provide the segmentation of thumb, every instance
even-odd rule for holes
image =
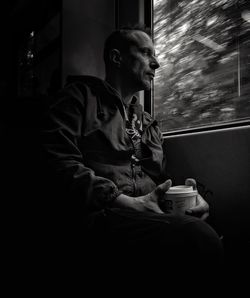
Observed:
[[[172,185],[172,181],[173,180],[169,179],[167,180],[163,183],[157,186],[157,188],[155,190],[156,195],[159,196],[163,195],[171,186]]]
[[[195,179],[191,178],[187,178],[185,181],[185,185],[188,186],[193,186],[193,189],[196,190],[197,189],[197,185]]]

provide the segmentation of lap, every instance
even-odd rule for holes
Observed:
[[[140,212],[132,210],[114,208],[111,209],[106,209],[96,213],[94,213],[88,217],[87,221],[87,225],[91,232],[96,231],[101,231],[101,233],[109,233],[121,235],[124,233],[127,235],[122,235],[129,237],[136,233],[143,233],[149,229],[156,230],[156,231],[163,230],[166,232],[172,232],[177,233],[184,229],[193,232],[200,230],[204,232],[206,231],[217,238],[217,233],[213,229],[213,228],[203,221],[198,218],[188,215],[178,215],[162,214],[158,214],[151,212]]]
[[[115,209],[111,209],[106,209],[90,215],[87,220],[87,230],[82,231],[80,225],[72,238],[77,239],[74,245],[71,241],[67,241],[73,250],[70,250],[75,264],[77,264],[95,276],[100,276],[101,279],[106,278],[110,278],[107,274],[107,270],[113,272],[112,279],[127,278],[128,272],[130,278],[134,277],[136,281],[139,275],[144,279],[153,274],[157,279],[165,279],[167,272],[171,275],[177,274],[183,270],[187,270],[194,273],[206,270],[208,265],[214,272],[219,268],[219,264],[222,251],[220,240],[216,232],[205,222],[197,218],[188,215],[180,216],[176,216],[165,214],[143,213],[130,210]],[[165,272],[163,277],[161,271]]]
[[[183,256],[187,255],[194,256],[202,255],[213,258],[217,258],[221,256],[222,252],[222,248],[220,240],[215,230],[205,222],[195,217],[184,215],[180,216],[165,214],[155,214],[151,212],[144,213],[131,210],[115,209],[107,209],[93,215],[89,219],[89,234],[95,246],[95,241],[101,243],[109,251],[115,246],[125,250],[130,249],[130,251],[139,250],[146,253],[153,251],[157,253],[168,253],[171,259],[171,254]]]

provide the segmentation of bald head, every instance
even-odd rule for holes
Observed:
[[[125,28],[115,31],[109,36],[108,37],[105,42],[103,56],[106,68],[110,67],[110,63],[112,65],[111,53],[113,49],[117,49],[120,53],[124,53],[128,51],[131,45],[136,42],[136,38],[139,32],[145,35],[150,39],[150,33],[149,29],[145,29],[138,27],[132,28]]]

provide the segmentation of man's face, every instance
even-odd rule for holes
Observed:
[[[154,46],[150,37],[145,33],[141,31],[135,31],[130,34],[131,44],[127,53],[122,53],[122,68],[121,68],[124,79],[127,80],[130,85],[135,91],[144,90],[149,90],[151,86],[151,81],[153,80],[155,73],[155,69],[159,68],[159,64],[155,56]]]

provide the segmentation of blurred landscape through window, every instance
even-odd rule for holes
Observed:
[[[186,129],[250,120],[250,0],[153,0],[153,29],[156,54],[161,66],[156,72],[153,89],[154,111],[154,116],[157,120],[163,132],[176,131]]]

